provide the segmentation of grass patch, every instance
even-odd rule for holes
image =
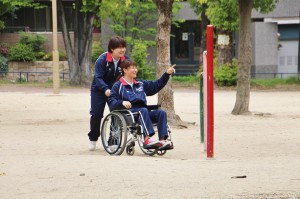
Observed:
[[[173,76],[172,79],[172,83],[176,84],[174,85],[187,86],[194,86],[199,85],[199,78],[198,80],[197,76]]]
[[[254,87],[269,88],[273,88],[285,86],[296,86],[300,85],[300,81],[296,78],[298,77],[289,77],[291,78],[281,79],[251,79],[251,86]]]

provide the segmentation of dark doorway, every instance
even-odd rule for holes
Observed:
[[[200,21],[187,21],[180,24],[180,27],[172,26],[172,30],[171,45],[171,58],[172,64],[177,64],[176,69],[177,67],[176,73],[180,75],[190,75],[194,74],[198,71],[199,65],[200,54],[201,54],[200,50],[201,38]]]

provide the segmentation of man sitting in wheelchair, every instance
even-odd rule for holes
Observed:
[[[155,148],[167,150],[167,149],[171,149],[171,143],[167,140],[168,136],[167,121],[167,115],[165,111],[160,109],[154,110],[152,111],[147,108],[147,103],[146,96],[154,95],[160,91],[167,83],[171,74],[175,73],[174,65],[167,69],[167,70],[157,81],[136,80],[137,72],[137,65],[135,61],[129,60],[125,60],[121,63],[122,75],[119,80],[113,86],[111,90],[111,94],[108,100],[108,104],[111,111],[124,108],[129,109],[133,113],[138,113],[138,123],[142,126],[145,137],[144,144],[144,148]],[[157,126],[159,139],[157,140],[151,137],[155,134],[152,122],[157,123]]]

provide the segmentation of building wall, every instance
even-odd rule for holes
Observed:
[[[15,32],[16,33],[0,33],[0,42],[3,42],[8,44],[11,46],[18,42],[20,38],[19,33]],[[33,32],[33,34],[40,34],[46,37],[47,39],[47,40],[44,45],[43,48],[45,51],[46,52],[50,52],[54,49],[52,49],[53,43],[53,37],[52,32],[37,32],[39,33]],[[58,32],[58,50],[60,51],[64,51],[65,49],[63,37],[61,32]],[[93,41],[99,41],[100,39],[100,33],[93,33]],[[70,32],[71,41],[75,40],[74,39],[74,32]]]
[[[278,48],[278,37],[277,33],[278,33],[277,25],[278,24],[274,23],[254,22],[256,23],[252,23],[252,45],[253,49],[252,58],[252,70],[250,71],[257,73],[275,73],[277,72]],[[268,78],[269,75],[257,74],[256,77],[259,78]]]
[[[252,11],[252,18],[253,22],[252,29],[253,55],[252,72],[261,73],[297,73],[297,66],[296,62],[298,51],[294,46],[298,46],[299,34],[299,25],[300,21],[299,17],[300,9],[300,0],[280,0],[273,11],[265,14],[260,13],[255,10]],[[268,78],[279,77],[280,74],[271,74],[267,75],[256,75],[256,78]],[[291,41],[288,45],[293,46],[293,52],[287,50],[291,47],[286,47],[281,44],[282,41]],[[286,64],[291,62],[286,60],[292,60],[292,64]],[[283,55],[281,51],[284,51]]]
[[[273,11],[266,14],[259,13],[259,12],[253,9],[252,14],[252,18],[261,18],[274,17],[278,18],[285,17],[283,18],[290,17],[295,17],[299,19],[300,5],[300,1],[298,0],[280,0]]]

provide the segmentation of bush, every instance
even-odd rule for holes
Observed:
[[[8,70],[8,62],[7,58],[3,57],[5,56],[0,55],[0,71],[3,72],[5,72],[5,74]],[[3,73],[0,74],[1,75]]]
[[[34,34],[25,32],[20,32],[20,34],[21,38],[19,42],[23,44],[30,45],[32,48],[34,52],[38,52],[42,51],[42,46],[46,41],[47,40],[46,37],[38,34]]]
[[[52,59],[52,52],[49,52],[45,54],[42,59],[45,61],[51,61]]]
[[[147,51],[147,45],[141,42],[136,42],[133,46],[132,52],[131,55],[131,59],[132,59],[136,62],[138,66],[138,70],[137,77],[139,79],[153,79],[154,73],[154,67],[152,66],[147,66],[146,63],[148,54]]]
[[[35,53],[32,48],[31,46],[25,44],[17,43],[16,45],[10,48],[9,53],[9,60],[12,61],[35,61]]]
[[[215,79],[214,79],[216,84],[219,86],[233,86],[237,84],[237,74],[238,64],[236,59],[234,59],[233,58],[232,63],[228,63],[220,66],[219,68],[215,68],[214,75]]]
[[[51,52],[44,54],[44,55],[42,59],[45,61],[51,61],[53,60],[53,56],[52,52]],[[65,51],[59,51],[59,61],[67,61],[67,57]]]
[[[104,51],[102,47],[100,42],[93,42],[92,45],[92,62],[95,62],[98,58]]]
[[[38,52],[35,52],[35,56],[37,60],[43,60],[43,58],[45,55],[46,54],[42,51]]]

